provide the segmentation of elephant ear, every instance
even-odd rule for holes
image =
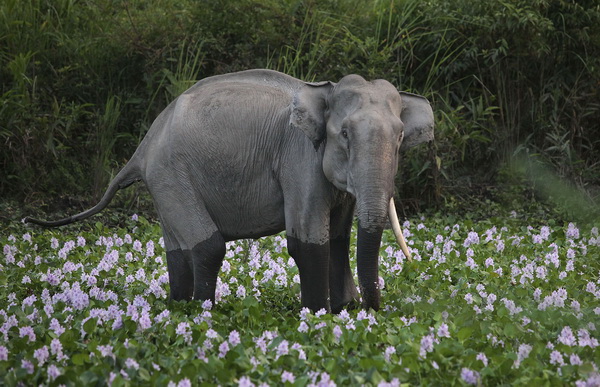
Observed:
[[[305,83],[298,92],[294,94],[291,108],[290,125],[303,131],[304,133],[311,141],[317,149],[326,136],[326,121],[327,99],[329,92],[334,85],[330,82],[321,82],[317,83]]]
[[[434,120],[432,108],[428,100],[422,96],[405,92],[400,92],[402,105],[401,118],[404,124],[404,138],[401,145],[401,150],[404,151],[424,142],[432,141],[434,138]]]

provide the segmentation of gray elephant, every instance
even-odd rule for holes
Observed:
[[[378,259],[381,236],[389,214],[393,224],[398,224],[392,199],[399,152],[433,138],[433,114],[429,102],[422,96],[399,92],[386,80],[366,81],[358,75],[347,75],[338,82],[308,83],[272,70],[251,70],[203,79],[181,95],[160,114],[130,160],[110,184],[100,202],[93,208],[71,217],[51,222],[27,218],[27,222],[48,226],[58,226],[84,219],[104,209],[118,190],[142,179],[152,197],[161,222],[165,243],[171,298],[175,300],[214,299],[217,277],[224,257],[226,241],[244,238],[255,238],[286,231],[289,251],[299,268],[302,305],[311,309],[338,312],[346,305],[359,299],[349,263],[349,242],[355,207],[358,220],[357,267],[363,307],[378,310],[380,303],[380,290],[378,286]]]

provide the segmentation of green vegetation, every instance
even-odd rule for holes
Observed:
[[[4,0],[0,6],[0,197],[41,204],[59,197],[92,200],[102,192],[107,181],[130,156],[158,112],[196,80],[210,75],[258,67],[273,68],[307,80],[338,79],[351,72],[370,78],[386,78],[402,89],[426,95],[434,103],[437,141],[432,146],[414,150],[404,159],[398,189],[410,208],[447,202],[469,195],[476,187],[516,182],[502,178],[514,172],[542,168],[592,206],[600,184],[600,7],[596,1],[541,0],[537,1],[393,0],[260,1],[254,0],[135,0],[126,2],[109,0]],[[516,155],[522,161],[519,167],[510,162]],[[527,178],[526,173],[510,179]]]
[[[0,266],[0,369],[3,385],[18,385],[178,385],[338,385],[569,385],[594,386],[600,384],[599,304],[600,238],[597,227],[578,228],[574,224],[560,224],[517,212],[481,221],[459,220],[437,215],[403,224],[415,261],[407,263],[387,230],[381,248],[382,311],[376,312],[353,309],[336,315],[310,314],[300,309],[298,273],[281,236],[231,243],[219,278],[216,305],[196,301],[168,303],[168,278],[158,225],[140,217],[117,229],[98,224],[64,230],[27,230],[18,225],[0,237],[4,258]]]
[[[600,239],[598,230],[600,183],[600,6],[596,0],[372,0],[3,0],[0,4],[0,242],[0,385],[39,385],[210,385],[393,385],[599,385]],[[97,224],[77,224],[58,230],[27,229],[14,220],[22,215],[21,202],[46,211],[84,206],[100,197],[108,181],[128,159],[158,113],[175,97],[202,77],[263,66],[307,80],[338,80],[348,73],[389,80],[401,89],[428,96],[436,114],[436,142],[410,151],[402,161],[397,187],[400,207],[410,219],[404,226],[416,262],[406,263],[386,230],[381,250],[382,311],[349,310],[335,316],[309,313],[300,309],[298,275],[281,236],[230,243],[220,278],[216,305],[171,302],[158,223],[141,218],[130,219],[128,207],[148,207],[135,191],[125,191],[118,209],[104,212]]]

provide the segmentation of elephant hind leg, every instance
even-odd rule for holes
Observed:
[[[192,299],[205,300],[209,299],[214,301],[217,278],[225,253],[225,241],[202,202],[185,195],[185,190],[173,191],[163,186],[157,195],[153,195],[157,209],[160,215],[167,252],[167,263],[171,290],[170,295],[172,300],[188,300]]]
[[[192,261],[190,255],[184,253],[173,231],[169,227],[167,221],[161,217],[161,221],[166,252],[167,267],[168,271],[170,288],[170,299],[175,301],[186,300],[191,300],[193,296],[194,284]]]
[[[189,254],[185,254],[179,247],[178,249],[167,251],[166,255],[170,289],[170,299],[175,301],[186,300],[191,300],[193,296],[194,286],[194,281],[191,258]]]

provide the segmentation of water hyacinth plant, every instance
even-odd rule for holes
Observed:
[[[600,238],[597,226],[579,229],[575,224],[532,227],[517,219],[454,222],[449,219],[415,219],[403,225],[415,261],[409,263],[394,242],[392,231],[386,231],[380,252],[383,311],[345,310],[336,316],[300,308],[298,271],[287,253],[284,236],[231,243],[219,277],[216,301],[169,302],[167,274],[159,225],[136,216],[125,228],[109,229],[99,224],[90,232],[23,229],[0,237],[0,290],[0,374],[5,385],[200,385],[380,385],[527,385],[535,383],[592,386],[600,384],[599,318],[600,314]]]

